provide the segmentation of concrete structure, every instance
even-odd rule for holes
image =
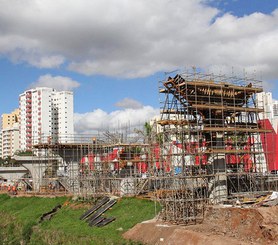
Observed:
[[[26,156],[15,156],[15,159],[26,169],[30,171],[32,179],[33,187],[33,191],[38,192],[40,191],[40,188],[43,184],[43,178],[44,180],[46,174],[46,170],[49,169],[53,168],[54,164],[53,164],[54,162],[57,167],[59,161],[61,161],[61,157],[46,157]]]
[[[16,151],[19,150],[19,109],[15,109],[14,111],[9,114],[3,114],[2,117],[1,139],[1,157],[4,158],[11,156],[13,156]]]
[[[22,167],[0,167],[0,178],[7,180],[7,183],[15,182],[22,178],[23,176],[29,172],[26,168]]]
[[[63,91],[59,92],[51,88],[41,87],[40,88],[30,89],[19,95],[20,111],[20,140],[21,150],[31,150],[33,144],[37,144],[43,142],[56,142],[69,143],[73,141],[71,136],[74,132],[73,125],[73,93],[68,91]]]

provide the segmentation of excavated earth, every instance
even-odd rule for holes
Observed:
[[[123,235],[125,239],[142,242],[144,244],[150,244],[197,245],[205,244],[208,245],[221,245],[225,244],[234,245],[240,244],[242,245],[253,244],[257,245],[278,244],[278,206],[274,206],[272,207],[244,208],[232,207],[211,207],[207,210],[206,215],[202,224],[187,226],[169,224],[156,220],[152,220],[138,224]]]

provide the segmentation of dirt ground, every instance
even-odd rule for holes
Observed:
[[[150,244],[197,245],[205,244],[208,245],[224,245],[222,244],[236,245],[240,244],[242,245],[253,244],[257,245],[278,244],[278,206],[268,207],[249,208],[227,207],[222,207],[212,207],[208,209],[206,216],[202,224],[186,226],[167,224],[157,220],[152,220],[138,224],[123,235],[126,239],[142,242],[144,244]]]

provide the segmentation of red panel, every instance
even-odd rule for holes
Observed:
[[[265,133],[267,134],[261,133],[260,135],[262,143],[263,150],[264,150],[268,168],[268,171],[277,170],[278,170],[278,156],[277,152],[278,148],[278,139],[277,135],[268,119],[263,119],[265,120],[260,120],[259,123],[262,129],[272,130],[272,133]]]

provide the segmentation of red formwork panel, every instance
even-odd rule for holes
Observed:
[[[277,170],[278,170],[278,153],[277,155],[278,149],[278,136],[269,120],[270,119],[264,119],[259,121],[259,124],[262,129],[270,130],[273,132],[269,133],[261,133],[260,136],[262,144],[263,149],[265,154],[266,162],[267,160],[268,171]]]

